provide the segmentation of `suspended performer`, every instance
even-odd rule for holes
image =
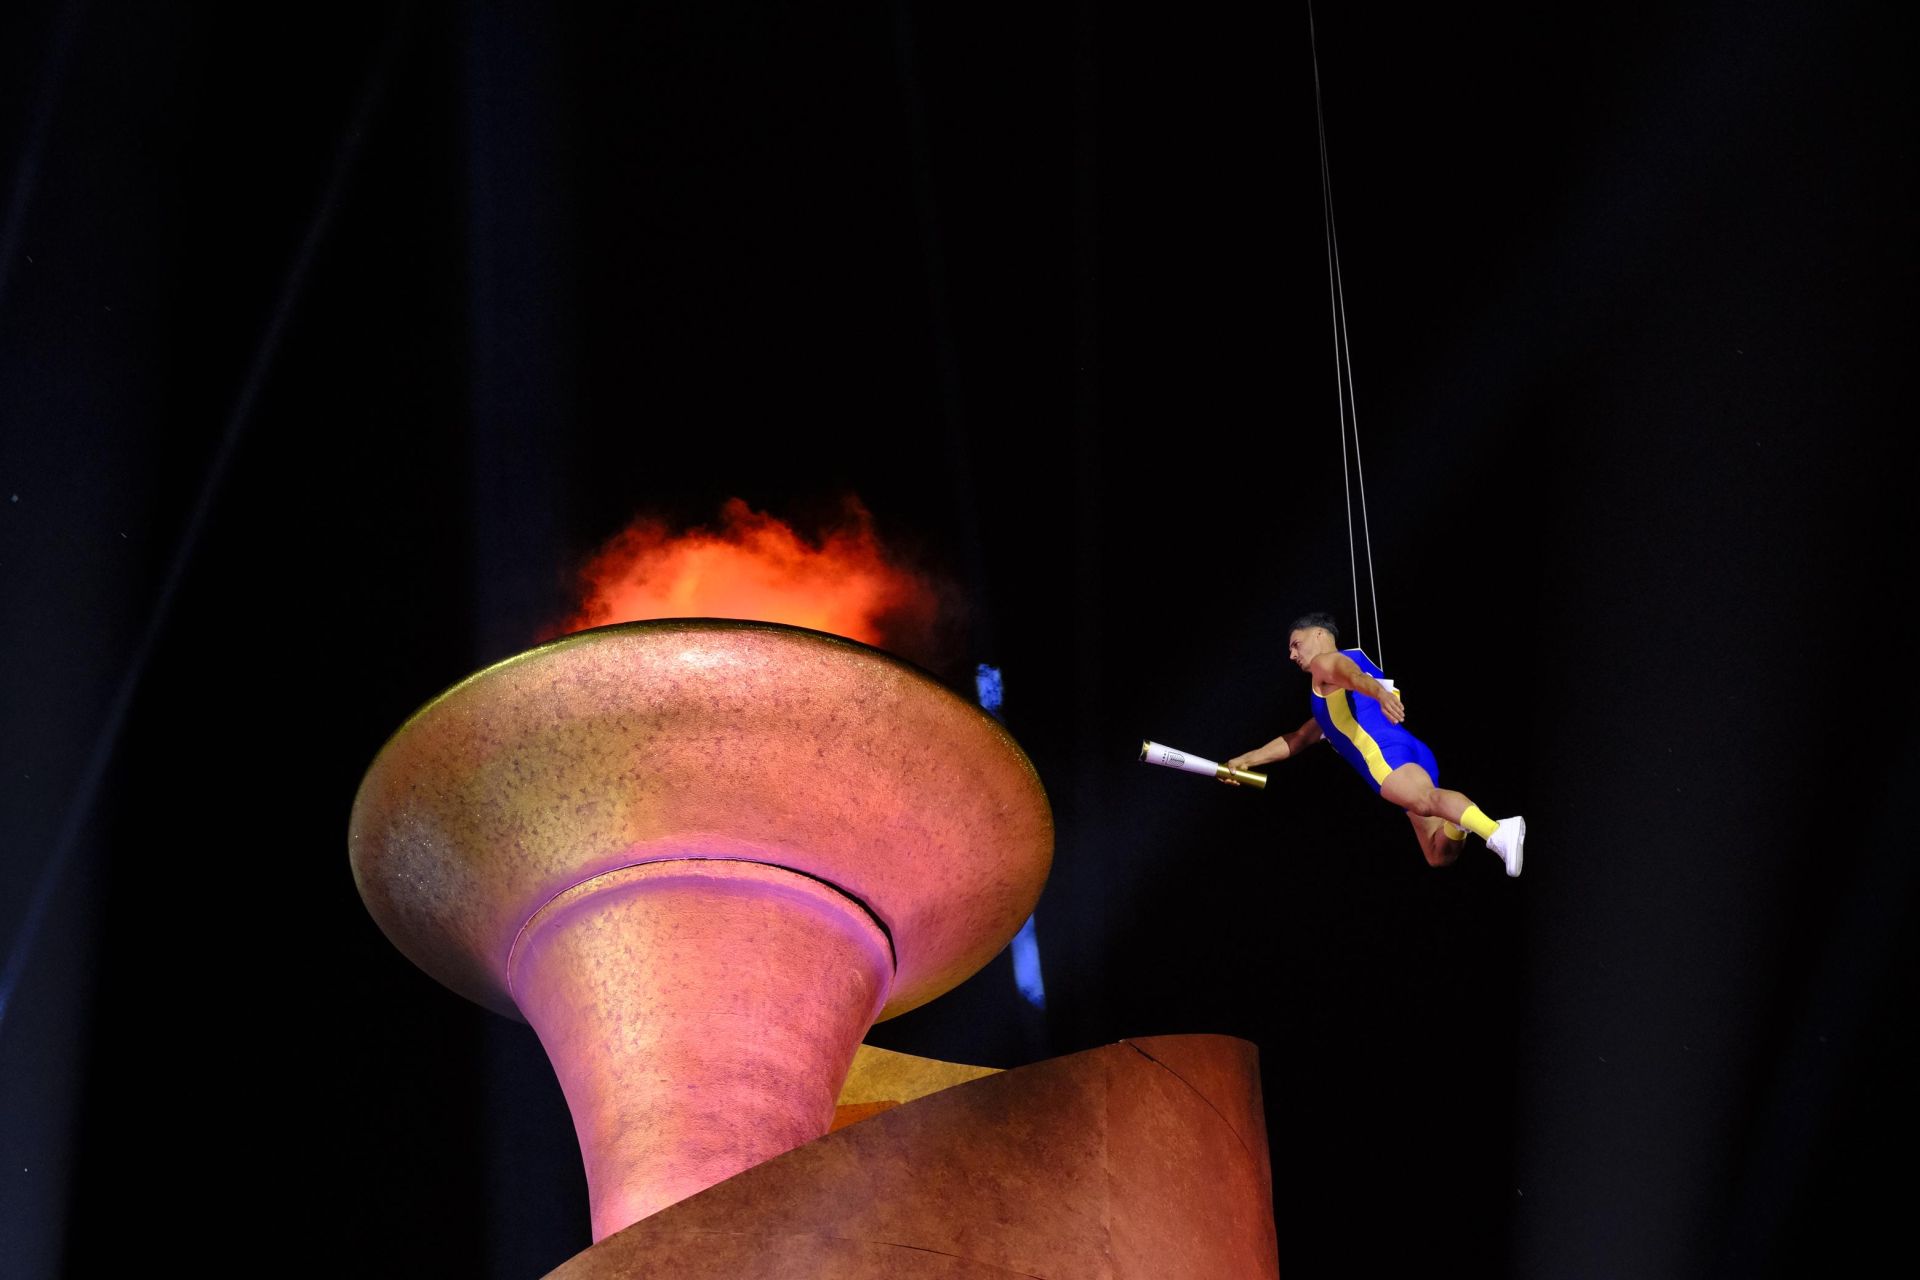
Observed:
[[[1464,794],[1438,787],[1438,769],[1431,750],[1403,727],[1406,710],[1390,679],[1359,649],[1340,650],[1336,623],[1330,614],[1315,612],[1293,622],[1287,647],[1290,660],[1310,676],[1314,715],[1298,729],[1225,763],[1233,769],[1249,769],[1290,758],[1324,738],[1372,784],[1380,796],[1407,812],[1428,864],[1437,867],[1451,865],[1459,856],[1469,832],[1479,836],[1503,862],[1509,877],[1521,874],[1525,821],[1519,816],[1494,821]]]

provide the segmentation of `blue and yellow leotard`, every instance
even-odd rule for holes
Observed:
[[[1336,688],[1328,696],[1313,693],[1313,713],[1325,736],[1343,758],[1367,778],[1376,791],[1392,770],[1408,762],[1420,765],[1437,784],[1439,771],[1430,748],[1402,727],[1391,723],[1373,697]],[[1358,648],[1340,651],[1372,678],[1385,680],[1384,672]]]

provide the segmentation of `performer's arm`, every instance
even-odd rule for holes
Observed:
[[[1279,737],[1259,748],[1225,762],[1231,768],[1242,770],[1287,759],[1292,755],[1322,740],[1323,734],[1316,720],[1309,718],[1299,729]]]
[[[1317,685],[1330,685],[1367,695],[1377,701],[1390,722],[1398,725],[1405,720],[1405,710],[1399,695],[1362,670],[1353,660],[1342,653],[1330,652],[1313,659],[1309,666],[1310,673]]]

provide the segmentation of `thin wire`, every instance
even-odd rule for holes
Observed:
[[[1356,477],[1360,495],[1362,540],[1365,547],[1375,638],[1374,659],[1384,664],[1384,653],[1366,498],[1351,365],[1351,348],[1347,331],[1343,273],[1340,267],[1336,222],[1332,203],[1329,155],[1326,138],[1317,50],[1317,26],[1311,2],[1308,6],[1323,200],[1323,218],[1327,247],[1330,297],[1335,343],[1337,417],[1339,429],[1349,540],[1350,573],[1353,581],[1355,636],[1356,647],[1365,648],[1358,588],[1358,559],[1353,532],[1353,490]],[[1350,474],[1348,459],[1348,421],[1352,421],[1352,465]]]
[[[1372,656],[1384,668],[1384,649],[1377,596],[1377,578],[1371,553],[1370,526],[1364,480],[1364,465],[1358,428],[1354,378],[1351,371],[1351,345],[1347,338],[1343,280],[1340,265],[1336,225],[1332,235],[1335,279],[1339,292],[1339,322],[1341,330],[1341,345],[1346,359],[1346,388],[1348,403],[1347,419],[1351,424],[1356,484],[1360,496],[1362,537],[1365,549],[1376,642]]]
[[[1352,581],[1356,647],[1363,647],[1357,576],[1357,560],[1353,530],[1352,484],[1348,460],[1346,417],[1347,392],[1343,381],[1341,345],[1344,331],[1339,323],[1340,297],[1336,284],[1331,198],[1323,115],[1320,97],[1320,77],[1317,56],[1317,37],[1312,6],[1309,0],[1310,45],[1313,51],[1314,83],[1323,197],[1323,220],[1326,236],[1330,305],[1333,309],[1333,328],[1336,380],[1336,400],[1349,545],[1349,562]]]

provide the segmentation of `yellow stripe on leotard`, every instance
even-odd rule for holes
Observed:
[[[1325,696],[1330,716],[1335,726],[1360,752],[1375,783],[1382,784],[1392,771],[1386,761],[1378,744],[1356,720],[1348,703],[1348,692],[1343,689],[1335,689]]]

